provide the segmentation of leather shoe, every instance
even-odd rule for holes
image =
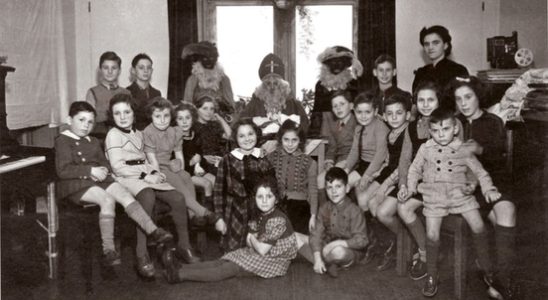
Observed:
[[[181,260],[185,261],[186,263],[191,264],[197,263],[201,261],[201,259],[194,253],[192,248],[188,248],[184,249],[179,247],[176,247],[175,252],[175,256]]]
[[[378,241],[376,238],[373,238],[366,251],[364,257],[360,262],[360,264],[362,264],[366,265],[370,263],[374,260],[377,255]]]
[[[396,256],[396,242],[393,240],[391,240],[388,246],[388,247],[383,255],[381,263],[376,267],[377,271],[383,271],[391,268],[395,266],[396,259],[395,254]]]
[[[146,281],[151,281],[155,279],[155,267],[147,253],[144,257],[137,257],[137,272],[140,278]]]
[[[339,269],[338,265],[334,264],[330,264],[327,268],[327,274],[332,277],[335,278],[339,277],[338,276],[338,273]]]
[[[161,228],[158,228],[150,234],[151,239],[155,241],[155,243],[159,245],[169,242],[173,240],[173,235],[165,230]]]

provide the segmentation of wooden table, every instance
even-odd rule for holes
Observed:
[[[51,279],[57,279],[58,255],[56,239],[56,234],[58,230],[58,214],[55,196],[55,181],[51,178],[47,178],[47,226],[43,225],[38,219],[37,221],[42,228],[48,233],[48,252],[47,252],[49,268],[49,272],[48,277]],[[0,174],[5,174],[26,168],[36,166],[46,162],[46,156],[37,155],[39,156],[31,156],[21,159],[0,164]]]

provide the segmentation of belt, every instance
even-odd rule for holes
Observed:
[[[128,160],[124,163],[126,163],[126,165],[141,165],[145,164],[145,160]]]

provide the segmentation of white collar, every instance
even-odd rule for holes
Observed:
[[[61,134],[62,134],[69,137],[74,139],[77,140],[78,140],[82,139],[71,131],[67,129],[68,130],[64,130]],[[91,141],[91,138],[89,136],[85,136],[85,138],[89,141]]]
[[[245,155],[240,151],[240,148],[236,148],[230,152],[234,157],[240,160],[242,160]],[[256,158],[260,158],[262,153],[261,149],[259,148],[254,148],[250,154],[256,157]]]

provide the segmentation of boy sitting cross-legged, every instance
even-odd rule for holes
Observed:
[[[318,211],[316,225],[311,232],[310,237],[296,232],[301,255],[314,264],[314,272],[321,274],[326,272],[333,277],[338,277],[339,267],[347,268],[363,258],[364,250],[368,243],[365,219],[359,207],[353,203],[347,195],[350,188],[348,184],[348,176],[344,170],[334,166],[326,174],[326,190],[329,201],[323,204]]]

